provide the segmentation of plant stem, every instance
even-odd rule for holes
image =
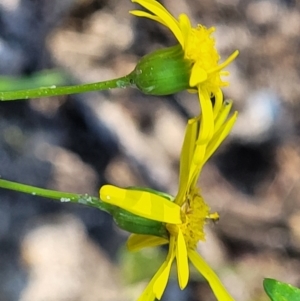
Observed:
[[[117,88],[125,88],[133,85],[132,82],[131,74],[115,79],[99,82],[87,84],[82,84],[78,85],[57,87],[56,86],[46,87],[24,90],[14,91],[0,92],[0,101],[7,101],[24,99],[45,97],[74,94],[95,91],[107,90]]]
[[[111,213],[114,207],[101,201],[99,198],[91,196],[87,194],[78,194],[58,191],[40,188],[33,186],[28,185],[1,179],[0,180],[0,187],[6,189],[20,192],[33,195],[34,196],[39,196],[43,197],[48,198],[62,202],[68,202],[80,204],[98,208],[99,209]]]

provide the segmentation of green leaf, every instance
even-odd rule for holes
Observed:
[[[267,294],[270,298],[273,301],[299,301],[300,299],[300,289],[297,288],[292,286],[292,285],[281,282],[274,279],[265,278],[263,284],[264,288]]]

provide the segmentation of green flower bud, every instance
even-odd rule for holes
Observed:
[[[191,62],[184,59],[184,54],[181,45],[171,47],[155,51],[141,58],[133,72],[128,76],[131,78],[132,84],[135,84],[138,89],[145,94],[152,95],[167,95],[182,91],[190,88],[189,84],[191,68]]]

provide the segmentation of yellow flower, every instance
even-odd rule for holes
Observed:
[[[229,301],[233,300],[210,267],[196,251],[196,242],[205,240],[204,225],[208,218],[214,219],[217,214],[209,214],[210,209],[201,196],[197,183],[202,167],[219,146],[229,133],[237,117],[236,111],[228,120],[228,115],[232,106],[232,102],[216,102],[213,108],[208,94],[202,94],[206,97],[205,101],[206,107],[201,115],[188,121],[180,159],[179,191],[174,199],[170,201],[161,194],[157,194],[151,191],[134,189],[124,189],[109,185],[103,186],[100,190],[100,197],[103,201],[126,210],[141,217],[165,223],[170,237],[166,238],[149,235],[132,234],[127,243],[129,250],[137,250],[144,247],[155,246],[169,243],[169,251],[165,261],[154,276],[139,299],[139,301],[151,301],[155,298],[160,299],[166,287],[172,263],[175,258],[177,262],[178,279],[180,288],[184,289],[188,283],[189,273],[188,260],[190,260],[196,268],[208,281],[215,295],[219,301]]]
[[[211,97],[220,95],[220,88],[229,84],[221,80],[221,76],[230,74],[222,70],[236,58],[238,54],[237,50],[224,61],[223,63],[219,64],[220,57],[215,47],[215,39],[211,36],[215,29],[214,27],[208,28],[199,24],[197,27],[192,27],[189,19],[186,14],[181,14],[178,19],[174,18],[160,3],[155,0],[131,0],[132,2],[137,3],[147,9],[150,13],[144,11],[138,10],[131,11],[132,14],[141,17],[145,17],[157,21],[170,29],[178,41],[182,48],[184,53],[184,59],[190,61],[192,65],[189,82],[190,87],[196,90],[203,90]],[[202,101],[201,96],[199,101]]]
[[[218,104],[222,103],[222,95],[221,87],[229,85],[220,79],[222,75],[227,75],[230,73],[222,70],[236,58],[239,52],[237,50],[224,61],[223,63],[219,64],[220,57],[215,47],[215,40],[211,35],[216,29],[212,27],[208,29],[204,26],[198,25],[194,29],[191,25],[191,22],[186,14],[181,14],[178,19],[174,18],[160,3],[155,0],[131,0],[133,3],[138,3],[152,13],[137,10],[131,11],[132,14],[141,17],[145,17],[157,21],[170,29],[180,44],[184,53],[184,59],[191,62],[191,68],[189,82],[189,86],[198,90],[199,99],[203,117],[210,121],[203,123],[204,132],[203,137],[205,141],[209,136],[208,130],[213,129],[213,120],[211,114],[211,110],[208,109],[211,97],[214,97]],[[215,106],[214,115],[218,112],[219,106]]]

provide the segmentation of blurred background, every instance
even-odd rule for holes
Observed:
[[[221,216],[219,223],[207,225],[207,242],[199,244],[199,251],[216,271],[228,289],[237,301],[259,301],[268,300],[262,289],[263,277],[272,277],[300,287],[300,146],[299,142],[300,108],[300,57],[300,2],[295,0],[161,0],[163,4],[176,16],[183,12],[187,13],[195,25],[216,26],[217,47],[223,60],[237,48],[241,55],[226,69],[230,71],[230,87],[224,89],[224,96],[234,100],[234,108],[239,111],[239,119],[229,138],[205,167],[200,180],[203,195],[213,211],[218,211]],[[0,174],[2,178],[51,189],[97,195],[99,187],[107,182],[120,186],[146,186],[176,194],[178,179],[178,160],[187,118],[198,113],[198,98],[186,92],[166,97],[143,96],[137,89],[123,89],[89,94],[0,103]],[[98,210],[70,204],[63,204],[41,198],[0,190],[0,301],[86,301],[135,300],[165,256],[165,249],[154,249],[132,254],[127,253],[124,246],[128,234],[118,229],[108,215]],[[129,15],[128,11],[139,7],[128,0],[38,0],[0,0],[0,84],[1,90],[102,81],[124,75],[132,71],[139,58],[151,51],[176,44],[175,38],[167,29],[155,22]],[[163,300],[194,301],[215,301],[206,282],[192,269],[190,283],[185,291],[179,290],[174,272]]]

